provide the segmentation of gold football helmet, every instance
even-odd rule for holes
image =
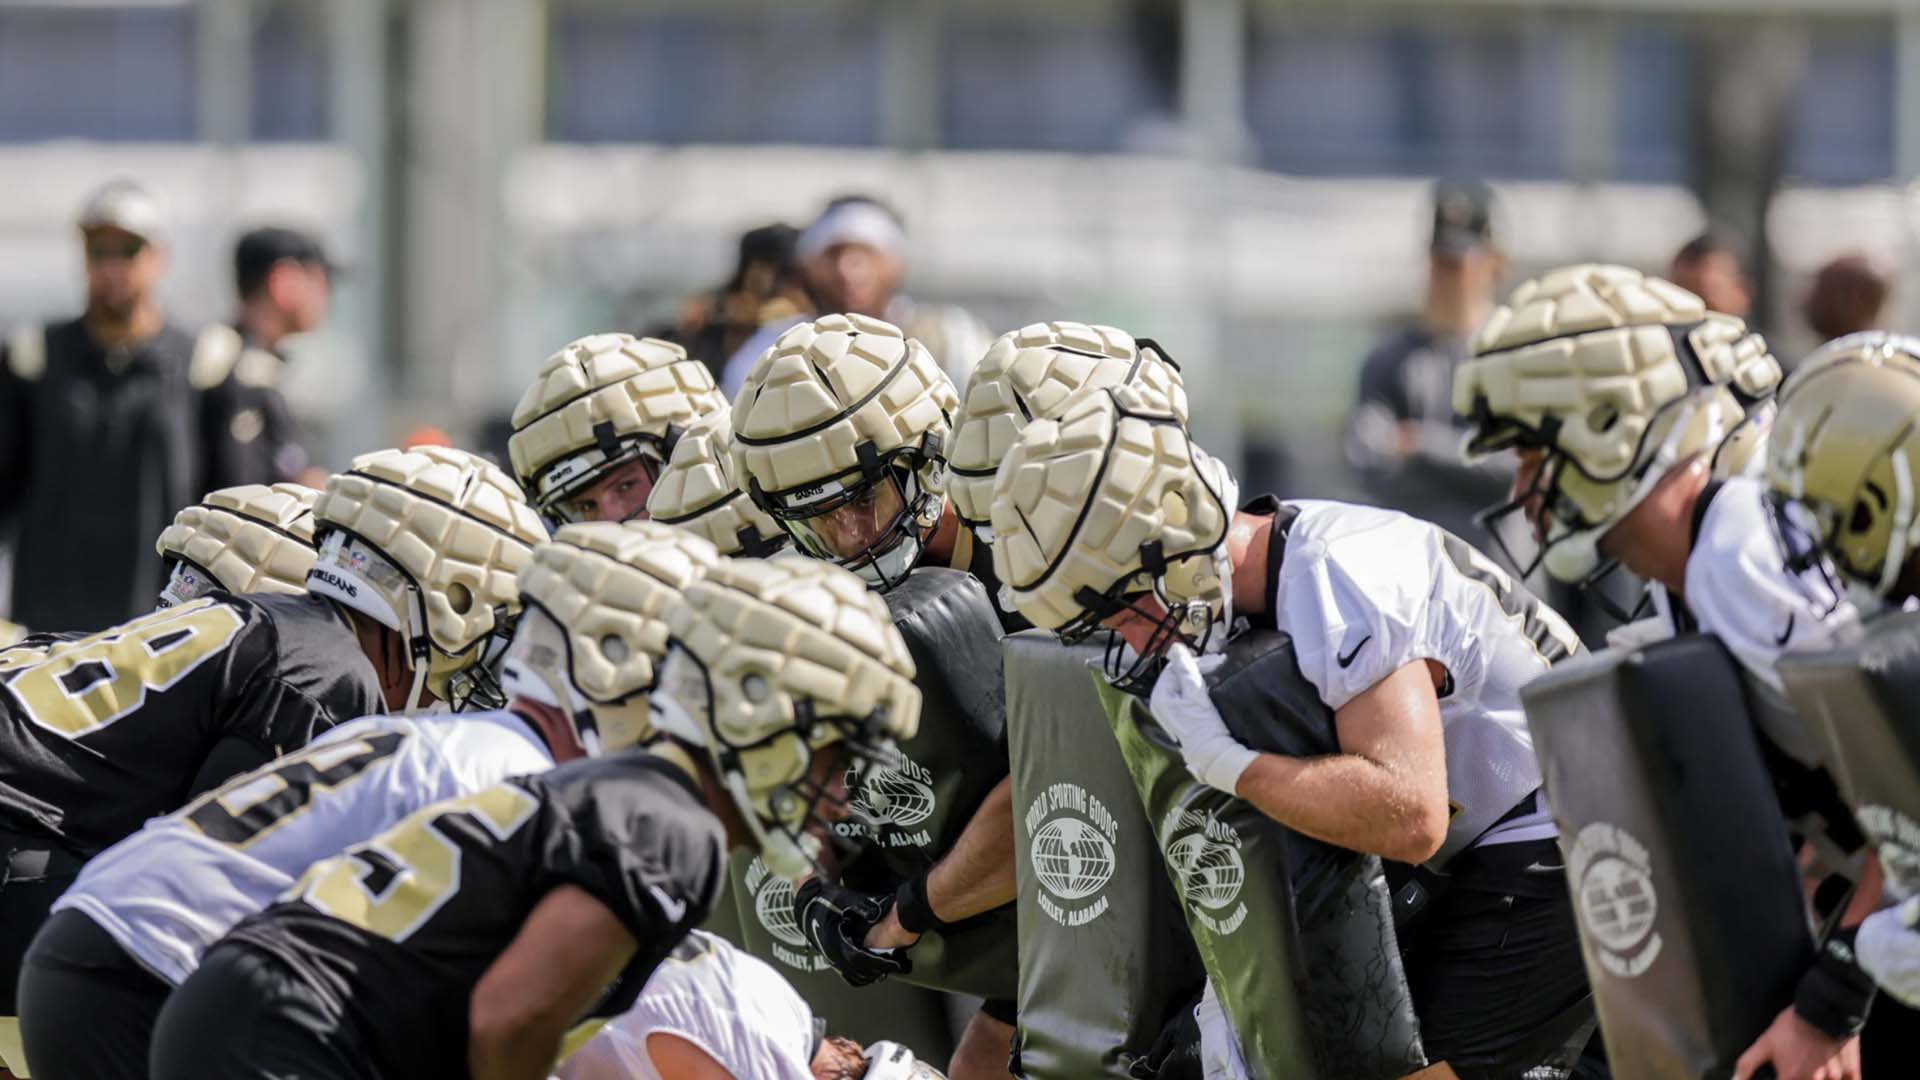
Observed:
[[[409,450],[385,450],[357,457],[346,472],[332,476],[314,508],[319,555],[307,578],[307,589],[362,613],[405,637],[411,652],[415,680],[406,708],[417,708],[426,689],[458,710],[471,702],[495,708],[503,702],[493,668],[508,643],[519,608],[518,576],[535,546],[547,539],[544,527],[513,480],[482,457],[448,447],[424,446]]]
[[[723,410],[699,420],[684,432],[650,494],[647,506],[652,520],[685,528],[711,541],[722,555],[770,556],[787,545],[786,532],[735,483],[730,412]]]
[[[572,503],[576,497],[630,461],[643,461],[651,480],[668,459],[681,431],[700,418],[727,408],[706,366],[689,358],[682,347],[662,340],[609,332],[580,338],[549,357],[513,412],[509,454],[514,473],[538,510],[552,521],[587,520]]]
[[[721,560],[686,589],[686,601],[671,611],[672,639],[656,698],[660,728],[705,752],[761,845],[764,862],[776,873],[793,880],[812,872],[830,805],[846,806],[845,777],[849,768],[893,761],[892,745],[916,732],[921,701],[913,663],[884,602],[853,573],[824,561],[784,558]]]
[[[186,602],[216,589],[234,594],[257,593],[299,594],[306,591],[306,577],[315,560],[313,506],[320,492],[302,485],[284,483],[271,486],[247,485],[211,491],[197,504],[182,509],[156,541],[156,551],[169,567],[169,579],[157,603],[162,608]]]
[[[551,542],[537,547],[518,579],[523,613],[502,665],[502,684],[508,696],[528,696],[571,715],[583,749],[590,755],[614,752],[647,741],[653,733],[649,701],[667,645],[669,612],[685,603],[684,590],[722,558],[710,543],[692,533],[656,522],[583,523],[562,527]]]
[[[1782,389],[1766,462],[1766,477],[1791,564],[1806,566],[1822,552],[1851,586],[1856,597],[1875,606],[1896,596],[1905,566],[1920,540],[1920,491],[1914,483],[1920,459],[1920,339],[1875,330],[1834,340],[1808,357]]]
[[[923,535],[938,523],[945,506],[947,450],[959,396],[928,350],[887,322],[858,315],[830,315],[785,331],[751,369],[734,404],[734,470],[756,504],[782,525],[803,553],[843,565],[880,590],[896,585],[920,559]]]
[[[999,337],[973,371],[955,427],[950,461],[949,495],[961,522],[986,534],[996,470],[1025,425],[1036,419],[1053,419],[1077,391],[1126,384],[1160,396],[1183,424],[1188,418],[1187,400],[1179,368],[1155,341],[1136,338],[1113,327],[1066,322],[1037,323]]]
[[[1068,642],[1086,638],[1107,619],[1130,610],[1157,623],[1152,645],[1125,667],[1118,653],[1110,650],[1107,671],[1118,686],[1141,686],[1157,672],[1163,646],[1181,640],[1199,651],[1224,638],[1231,584],[1225,541],[1234,509],[1226,470],[1191,442],[1184,425],[1163,400],[1123,386],[1084,392],[1069,403],[1057,421],[1037,420],[1027,425],[999,468],[991,506],[994,568],[1021,614],[1036,626],[1055,630]],[[1144,611],[1138,602],[1150,594],[1164,611]]]
[[[1479,330],[1471,357],[1454,374],[1453,408],[1472,425],[1465,452],[1471,459],[1509,448],[1537,448],[1546,452],[1533,489],[1486,513],[1489,526],[1539,500],[1546,524],[1537,559],[1516,562],[1528,571],[1541,564],[1563,582],[1589,582],[1605,570],[1597,548],[1601,536],[1640,502],[1669,469],[1698,453],[1710,453],[1718,475],[1743,470],[1761,443],[1770,397],[1782,373],[1761,337],[1736,318],[1707,311],[1698,296],[1624,266],[1582,265],[1563,268],[1521,285]]]

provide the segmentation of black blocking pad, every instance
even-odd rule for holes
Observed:
[[[984,587],[971,574],[944,568],[920,568],[883,596],[913,660],[922,701],[918,732],[899,747],[905,759],[900,767],[849,779],[855,801],[882,824],[870,837],[869,867],[884,867],[884,874],[848,873],[848,885],[890,892],[902,880],[922,872],[950,851],[988,794],[1008,775],[1004,682],[1001,673],[1001,625]],[[1016,914],[1011,904],[923,936],[912,952],[913,970],[903,981],[943,990],[1001,999],[1015,996],[1018,956]]]
[[[1182,896],[1187,922],[1250,1068],[1257,1080],[1368,1080],[1405,1076],[1427,1065],[1392,923],[1391,904],[1379,858],[1315,841],[1271,820],[1251,804],[1197,782],[1187,770],[1172,739],[1154,722],[1144,701],[1108,689],[1104,692],[1112,725],[1154,827],[1163,863]],[[1340,751],[1332,714],[1299,671],[1291,640],[1285,634],[1255,630],[1232,639],[1224,663],[1208,677],[1214,705],[1235,737],[1255,749],[1292,756],[1316,756]]]
[[[1565,851],[1588,973],[1614,1074],[1625,1077],[1725,1077],[1738,1057],[1792,999],[1796,983],[1813,959],[1812,942],[1790,841],[1755,734],[1752,706],[1736,663],[1715,638],[1690,634],[1630,651],[1611,650],[1562,663],[1521,693]]]
[[[1859,641],[1827,652],[1784,654],[1776,665],[1796,710],[1809,722],[1822,742],[1826,760],[1857,820],[1880,854],[1882,866],[1895,890],[1902,895],[1920,894],[1920,612],[1891,614],[1868,622]]]
[[[1173,888],[1160,867],[1158,850],[1125,761],[1109,732],[1090,666],[1100,653],[1094,646],[1066,647],[1044,631],[1027,631],[1004,639],[1008,736],[1013,778],[1020,956],[1018,1058],[1022,1075],[1051,1080],[1128,1076],[1131,1063],[1147,1054],[1171,1019],[1197,999],[1204,976]]]

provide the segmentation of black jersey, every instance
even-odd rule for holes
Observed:
[[[630,963],[587,1015],[608,1017],[628,1008],[652,971],[711,909],[727,870],[721,827],[678,766],[643,753],[632,752],[574,763],[426,807],[375,839],[314,865],[281,902],[239,924],[225,940],[264,951],[292,967],[349,1026],[348,1038],[369,1056],[378,1074],[391,1077],[465,1076],[470,996],[481,976],[517,935],[525,919],[547,892],[567,883],[582,888],[608,907],[640,943]]]
[[[198,790],[224,778],[200,775],[216,745],[236,739],[268,758],[299,747],[333,725],[384,709],[376,673],[348,623],[330,601],[310,595],[236,597],[218,593],[90,635],[40,635],[0,652],[0,830],[52,837],[79,853],[88,856],[134,832],[146,819],[178,809]]]
[[[979,540],[968,527],[962,526],[956,539],[954,551],[948,563],[949,568],[963,571],[977,578],[985,588],[1002,629],[1006,634],[1034,628],[1031,623],[1016,611],[1002,606],[1001,583],[994,569],[991,546]]]

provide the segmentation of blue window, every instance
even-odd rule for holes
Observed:
[[[195,22],[191,6],[160,8],[0,8],[0,141],[29,141],[66,137],[112,140],[187,140],[196,135]]]

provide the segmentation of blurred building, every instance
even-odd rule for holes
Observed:
[[[1419,304],[1426,182],[1435,175],[1482,174],[1500,190],[1515,279],[1551,263],[1596,257],[1655,268],[1707,224],[1751,233],[1763,320],[1790,353],[1810,345],[1792,312],[1816,268],[1844,250],[1897,270],[1913,259],[1907,182],[1920,158],[1919,14],[1893,0],[1650,0],[1560,7],[1503,1],[1143,0],[647,0],[7,0],[0,16],[0,324],[71,308],[76,256],[65,234],[77,194],[106,175],[138,174],[168,197],[180,222],[173,302],[186,322],[225,313],[225,247],[244,226],[271,219],[311,226],[351,265],[332,328],[293,354],[289,396],[332,436],[333,459],[425,422],[463,430],[512,400],[537,359],[583,331],[671,319],[685,296],[725,276],[741,229],[773,219],[801,220],[826,197],[851,188],[882,192],[915,223],[914,294],[964,304],[1000,330],[1048,316],[1111,321],[1164,341],[1189,370],[1201,439],[1229,453],[1249,429],[1284,435],[1290,491],[1350,495],[1338,432],[1368,340]]]

